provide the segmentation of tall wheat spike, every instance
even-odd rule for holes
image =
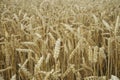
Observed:
[[[88,58],[91,63],[93,62],[93,52],[91,46],[89,46],[88,52],[89,50],[88,54]]]
[[[120,36],[120,30],[119,32],[120,27],[119,20],[119,16],[117,16],[115,27],[115,32],[114,30],[115,36]]]
[[[93,61],[95,64],[97,62],[98,56],[98,46],[95,46],[94,48]]]
[[[57,60],[59,56],[61,43],[61,39],[58,39],[55,44],[54,52],[54,56],[55,60]]]
[[[24,67],[22,67],[19,72],[20,72],[20,73],[23,77],[25,74],[26,78],[30,79],[31,77],[32,79],[32,74]]]
[[[42,66],[44,60],[44,56],[40,57],[40,58],[35,66],[35,71],[34,71],[37,75],[38,71],[40,71],[40,67]]]

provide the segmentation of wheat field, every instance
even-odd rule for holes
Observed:
[[[0,0],[0,80],[120,80],[120,22],[120,0]]]

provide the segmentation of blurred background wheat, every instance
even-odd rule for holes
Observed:
[[[119,80],[120,76],[120,0],[1,0],[0,3],[0,80]]]

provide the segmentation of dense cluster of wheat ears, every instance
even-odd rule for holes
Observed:
[[[119,80],[120,76],[120,0],[0,0],[0,80]]]

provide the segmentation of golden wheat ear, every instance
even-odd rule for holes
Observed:
[[[57,60],[59,56],[61,43],[61,39],[58,39],[55,44],[54,52],[54,56],[55,60]]]

